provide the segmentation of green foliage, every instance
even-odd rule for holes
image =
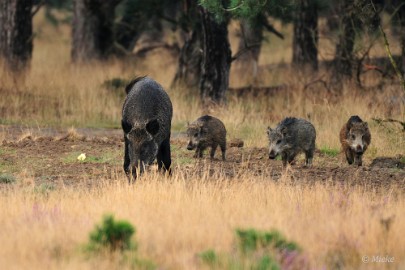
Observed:
[[[269,232],[261,232],[254,229],[243,230],[239,229],[236,231],[238,238],[240,247],[242,252],[245,253],[255,251],[260,248],[269,248],[273,247],[281,251],[281,250],[296,251],[300,250],[297,244],[293,242],[287,241],[281,233],[276,230],[273,230]]]
[[[275,270],[284,269],[283,262],[288,262],[289,266],[287,267],[291,267],[291,263],[298,265],[303,268],[305,268],[305,262],[299,260],[300,249],[296,243],[291,241],[287,241],[283,235],[278,230],[264,231],[258,231],[254,229],[245,229],[247,230],[238,229],[236,232],[238,247],[235,254],[217,254],[214,250],[210,249],[199,254],[199,258],[212,269],[242,269],[265,270]]]
[[[249,0],[242,1],[240,0],[220,1],[214,0],[200,0],[200,5],[212,13],[219,19],[223,19],[229,16],[236,19],[247,19],[253,21],[257,18],[262,16],[267,15],[280,19],[285,22],[288,22],[292,20],[292,16],[295,4],[294,5],[294,0],[267,0],[265,1]]]
[[[320,149],[320,151],[321,153],[331,157],[335,157],[339,154],[340,150],[338,149],[334,149],[327,146],[325,146]]]
[[[137,256],[125,256],[123,262],[125,264],[129,265],[131,269],[137,269],[152,270],[157,268],[155,264],[152,261],[138,258]]]
[[[11,183],[15,183],[16,179],[13,175],[9,174],[0,174],[0,183],[11,184]]]
[[[90,241],[89,246],[90,250],[96,250],[107,249],[112,252],[117,251],[123,251],[132,249],[135,250],[137,245],[130,239],[135,232],[135,228],[128,222],[123,220],[115,221],[113,215],[109,215],[104,217],[102,222],[100,225],[96,225],[95,229],[90,233]]]
[[[212,266],[218,262],[218,256],[214,250],[210,249],[200,253],[199,256],[202,260],[205,263],[211,266]]]
[[[258,261],[257,265],[256,265],[251,269],[258,270],[279,270],[281,269],[277,262],[274,259],[267,255],[265,255]]]

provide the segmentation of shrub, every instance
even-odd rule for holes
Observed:
[[[0,183],[10,184],[15,182],[16,180],[14,176],[9,174],[0,174]]]
[[[238,229],[236,232],[238,247],[235,253],[219,255],[211,249],[198,254],[202,261],[212,269],[241,269],[264,270],[295,269],[306,269],[307,263],[301,255],[299,246],[294,242],[286,240],[284,236],[277,230],[265,231],[260,231],[253,229]]]
[[[90,233],[90,248],[93,250],[97,250],[107,248],[112,252],[117,251],[122,251],[132,249],[136,249],[136,245],[132,242],[131,238],[135,231],[134,227],[128,222],[123,220],[119,221],[115,221],[113,215],[108,215],[103,218],[101,225],[96,225],[95,229]]]
[[[279,231],[275,230],[268,232],[261,232],[253,229],[243,230],[239,229],[236,231],[238,238],[239,244],[242,252],[246,253],[250,251],[255,251],[261,248],[275,248],[279,251],[288,250],[286,251],[291,251],[300,250],[297,244],[293,242],[286,240]]]

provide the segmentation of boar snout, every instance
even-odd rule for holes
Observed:
[[[363,147],[361,145],[357,145],[356,148],[356,153],[359,154],[363,154]]]
[[[274,151],[272,151],[274,150],[270,151],[269,155],[269,159],[275,159],[276,157],[276,155]]]
[[[191,143],[193,142],[189,142],[189,144],[187,146],[187,150],[192,150],[196,147]]]

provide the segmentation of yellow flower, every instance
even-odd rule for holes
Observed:
[[[80,161],[84,161],[86,159],[86,155],[87,154],[83,153],[81,154],[76,158]]]

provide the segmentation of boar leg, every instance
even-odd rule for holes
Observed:
[[[212,160],[214,158],[215,152],[218,146],[218,144],[213,144],[211,148],[210,156]]]
[[[354,159],[352,151],[349,149],[348,148],[345,152],[346,157],[347,161],[350,165],[353,164]]]
[[[128,151],[128,145],[129,143],[127,138],[125,136],[124,138],[125,143],[124,158],[124,166],[123,164],[124,171],[127,177],[130,182],[130,159]]]
[[[362,155],[355,155],[354,158],[354,164],[360,166],[362,166]]]
[[[312,164],[313,155],[313,151],[311,150],[309,150],[305,152],[305,157],[306,155],[305,160],[306,158],[305,162],[306,166],[311,166]]]
[[[171,168],[170,170],[171,163],[171,159],[170,142],[170,137],[163,141],[159,148],[157,156],[158,169],[160,172],[163,168],[164,173],[166,171],[168,171],[170,175],[171,172]]]
[[[226,157],[225,153],[226,155],[226,144],[224,144],[220,145],[220,146],[222,153],[222,158],[224,162],[226,158]]]
[[[195,156],[193,156],[197,158],[201,158],[203,157],[203,153],[204,149],[201,145],[198,145],[196,149]]]
[[[283,153],[281,154],[283,167],[286,167],[287,165],[288,156],[287,153]]]

